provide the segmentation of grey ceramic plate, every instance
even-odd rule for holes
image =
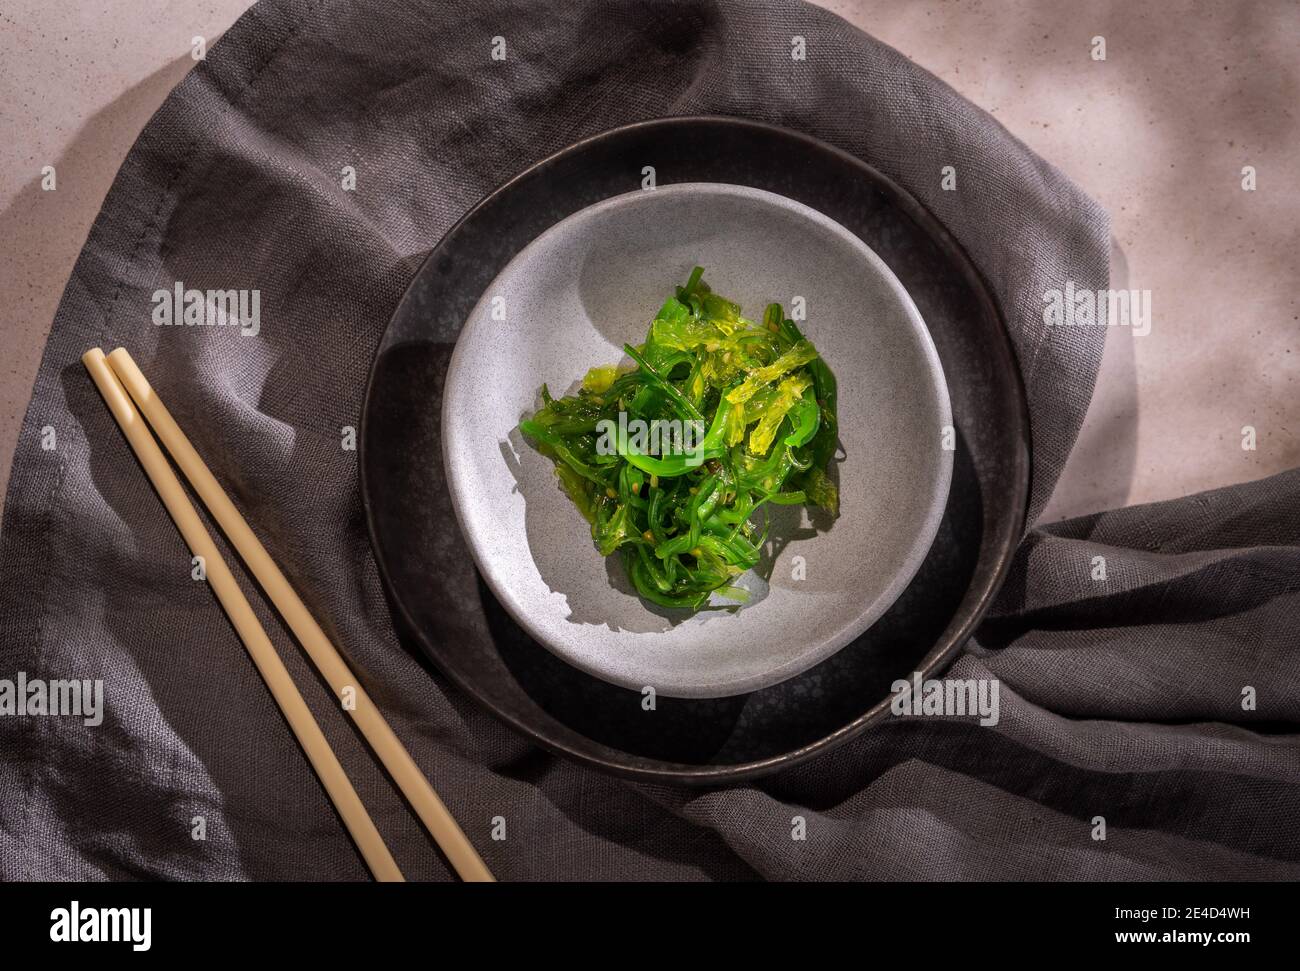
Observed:
[[[808,762],[848,740],[881,729],[890,719],[891,686],[897,678],[939,676],[985,615],[1023,535],[1030,469],[1028,413],[1013,351],[993,295],[959,245],[917,200],[863,161],[804,133],[739,118],[679,117],[632,123],[591,136],[531,164],[473,206],[421,261],[376,348],[358,436],[361,494],[375,561],[403,648],[425,661],[463,717],[473,719],[472,701],[545,749],[604,771],[659,784],[731,784]],[[952,486],[936,539],[918,574],[892,607],[855,641],[801,674],[749,694],[709,699],[662,698],[648,717],[641,694],[589,675],[544,648],[505,610],[480,574],[455,520],[442,458],[442,398],[452,350],[472,310],[513,257],[562,218],[639,187],[645,166],[654,166],[660,187],[693,181],[740,184],[778,193],[825,213],[880,253],[919,306],[944,367],[956,430]],[[909,755],[908,729],[903,723],[880,733],[881,743],[857,747],[851,759],[865,771],[881,773]],[[552,769],[549,760],[533,749],[511,750],[493,769],[512,778],[541,779]]]
[[[624,194],[585,209],[559,222],[524,248],[490,284],[464,326],[449,366],[443,400],[444,457],[454,509],[479,569],[502,604],[533,637],[571,665],[616,685],[683,698],[724,697],[763,688],[802,672],[858,637],[893,604],[925,559],[943,514],[952,472],[952,451],[941,443],[951,417],[946,381],[926,326],[903,286],[881,259],[854,234],[807,206],[771,192],[719,183],[690,183]],[[778,507],[764,561],[738,582],[752,593],[744,607],[690,612],[657,607],[635,595],[618,556],[604,559],[593,549],[587,524],[557,485],[549,463],[518,433],[517,423],[538,406],[537,389],[569,390],[589,367],[621,360],[623,343],[641,343],[654,311],[698,262],[711,286],[757,317],[766,303],[803,299],[808,316],[801,326],[839,376],[841,516],[832,523],[797,507]]]

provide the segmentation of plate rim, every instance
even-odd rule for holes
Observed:
[[[955,256],[979,303],[999,324],[998,356],[1005,356],[1019,432],[1013,463],[1014,494],[1006,497],[1015,510],[1007,534],[990,540],[996,565],[958,628],[940,634],[941,649],[921,668],[924,677],[944,669],[962,649],[988,611],[1010,572],[1014,553],[1023,537],[1028,521],[1033,445],[1029,410],[1023,376],[1004,313],[991,286],[964,246],[924,204],[890,177],[853,154],[812,135],[771,123],[732,115],[696,114],[662,116],[625,123],[584,137],[528,165],[480,198],[443,233],[419,264],[394,308],[375,347],[367,374],[359,427],[358,468],[361,501],[372,555],[391,608],[431,664],[480,707],[535,744],[561,757],[633,780],[692,785],[736,784],[804,763],[831,750],[883,720],[891,703],[888,695],[856,717],[828,734],[791,750],[736,764],[684,764],[624,752],[630,760],[619,761],[576,749],[559,739],[549,738],[482,695],[473,682],[441,664],[397,590],[381,553],[367,462],[368,428],[379,365],[389,345],[392,327],[428,266],[437,258],[442,245],[482,211],[526,179],[596,143],[630,132],[681,125],[714,125],[731,126],[801,142],[812,150],[832,155],[877,185],[934,240]],[[588,739],[598,748],[613,752],[622,751],[596,739]]]

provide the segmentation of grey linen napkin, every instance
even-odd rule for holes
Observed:
[[[1034,458],[1032,514],[1043,509],[1083,419],[1101,353],[1102,328],[1046,328],[1040,312],[1045,289],[1107,285],[1106,214],[994,121],[902,56],[819,9],[792,2],[383,4],[266,0],[247,13],[170,96],[128,156],[80,257],[57,314],[17,450],[0,541],[0,677],[103,678],[106,714],[98,728],[62,718],[0,718],[0,878],[364,879],[367,872],[209,589],[191,578],[190,556],[77,361],[86,347],[126,345],[351,662],[501,879],[1300,877],[1300,706],[1297,474],[1173,502],[1094,516],[1028,534],[1000,604],[952,673],[1003,679],[998,727],[900,718],[802,767],[751,785],[719,791],[682,791],[614,780],[542,753],[427,672],[396,642],[362,524],[355,453],[341,447],[341,429],[357,424],[368,364],[383,328],[423,255],[478,198],[527,164],[579,138],[631,120],[683,113],[740,114],[808,132],[864,158],[920,198],[962,241],[994,289],[1009,321],[1031,403]],[[447,866],[341,716],[323,725],[409,878],[449,878]],[[259,332],[153,325],[151,294],[180,280],[188,287],[260,290]],[[271,611],[253,598],[314,711],[337,707]],[[940,191],[941,166],[956,166],[963,192]],[[1093,556],[1105,555],[1110,579],[1099,586],[1088,570]],[[1258,689],[1258,710],[1242,710],[1243,687]],[[791,840],[792,817],[805,817],[807,839]],[[804,37],[807,60],[792,60],[792,37]],[[57,448],[41,448],[45,428],[56,429]]]

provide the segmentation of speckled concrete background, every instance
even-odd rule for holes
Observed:
[[[1154,317],[1149,335],[1111,332],[1092,409],[1045,518],[1052,519],[1239,482],[1300,465],[1300,193],[1300,5],[1290,0],[1212,3],[1001,0],[958,4],[923,0],[835,0],[821,4],[908,55],[991,114],[1110,209],[1116,240],[1112,285],[1151,290]],[[214,40],[250,5],[244,0],[48,4],[39,0],[7,0],[0,17],[0,491],[7,483],[13,450],[40,444],[17,439],[44,341],[67,277],[117,168],[144,123],[190,66],[192,37]],[[41,190],[41,169],[56,166],[57,190]],[[1242,191],[1242,166],[1257,170],[1257,191]],[[1106,61],[1088,56],[1095,36],[1106,38]],[[1256,428],[1257,449],[1242,449],[1242,428]]]

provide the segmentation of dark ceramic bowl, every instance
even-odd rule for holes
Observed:
[[[915,672],[929,678],[950,662],[988,607],[1024,528],[1028,485],[1028,419],[1018,372],[996,305],[969,260],[938,222],[893,183],[856,159],[810,137],[767,125],[728,118],[679,118],[634,124],[587,139],[533,166],[477,204],[431,252],[396,311],[375,357],[363,414],[361,452],[362,490],[373,547],[401,633],[465,691],[512,726],[556,752],[620,774],[668,781],[721,783],[762,774],[809,758],[887,718],[890,684]],[[825,214],[877,252],[915,302],[939,356],[957,433],[951,485],[936,538],[910,585],[871,627],[821,663],[777,684],[726,698],[659,698],[654,712],[644,710],[641,693],[594,678],[534,642],[482,581],[456,523],[443,462],[442,393],[453,348],[464,324],[490,284],[515,256],[554,224],[589,206],[639,187],[644,166],[654,166],[659,185],[696,182],[729,183],[773,192]],[[713,146],[707,158],[691,149],[700,143]]]

